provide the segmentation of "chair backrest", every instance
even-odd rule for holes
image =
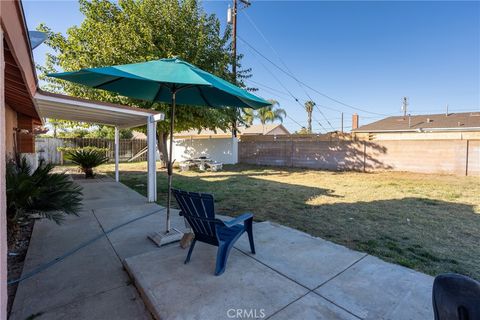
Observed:
[[[196,239],[213,245],[218,245],[218,241],[216,231],[214,204],[214,199],[212,195],[208,194],[183,191],[176,189],[172,189],[172,192],[176,200],[179,205],[183,215],[193,230]]]
[[[480,319],[480,283],[466,276],[452,273],[446,273],[436,277],[434,281],[432,295],[433,305],[435,320],[473,320]]]

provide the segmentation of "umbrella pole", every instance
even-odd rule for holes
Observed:
[[[170,218],[171,208],[171,195],[173,172],[173,141],[174,123],[176,100],[176,91],[172,89],[172,97],[170,125],[170,131],[169,152],[167,168],[168,180],[167,206],[166,228],[166,232],[154,232],[147,237],[159,246],[165,245],[173,242],[180,241],[183,235],[183,232],[175,228],[171,228],[171,222]]]
[[[170,120],[170,138],[169,143],[168,166],[167,170],[168,176],[168,182],[167,205],[167,210],[166,229],[166,233],[170,232],[171,226],[170,218],[171,198],[172,181],[173,169],[173,144],[174,122],[175,115],[176,99],[176,93],[174,90],[172,93],[171,115]]]

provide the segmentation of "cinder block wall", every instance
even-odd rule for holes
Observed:
[[[322,137],[273,137],[269,138],[265,137],[250,137],[239,142],[239,162],[261,165],[272,165],[334,170],[356,170],[360,171],[389,170],[429,173],[441,173],[463,175],[480,175],[480,140],[396,140],[381,141],[351,140]]]

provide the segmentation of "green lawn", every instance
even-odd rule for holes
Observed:
[[[308,233],[379,257],[433,275],[448,271],[462,273],[480,280],[480,179],[476,177],[466,177],[398,172],[369,173],[320,171],[314,170],[238,165],[226,166],[222,172],[175,172],[173,185],[177,188],[211,193],[215,195],[217,212],[235,216],[246,211],[253,212],[257,221],[270,220],[304,231]],[[121,164],[121,181],[142,194],[146,194],[146,163]],[[158,172],[159,203],[164,204],[166,196],[166,172]],[[112,174],[113,165],[105,165],[98,170]]]

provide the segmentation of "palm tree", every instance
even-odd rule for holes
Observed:
[[[307,112],[307,119],[308,123],[307,128],[308,133],[312,134],[312,115],[313,109],[316,103],[310,100],[305,102],[305,108]]]
[[[272,122],[272,123],[278,120],[282,123],[285,116],[286,118],[286,111],[283,109],[278,107],[279,103],[277,101],[273,100],[268,100],[271,104],[272,105],[259,109],[258,109],[256,117],[259,119],[263,127],[263,134],[265,134],[265,124],[268,122]]]
[[[247,108],[243,109],[244,114],[243,115],[243,119],[246,125],[248,126],[252,125],[254,120],[256,116],[254,110],[250,108]]]

